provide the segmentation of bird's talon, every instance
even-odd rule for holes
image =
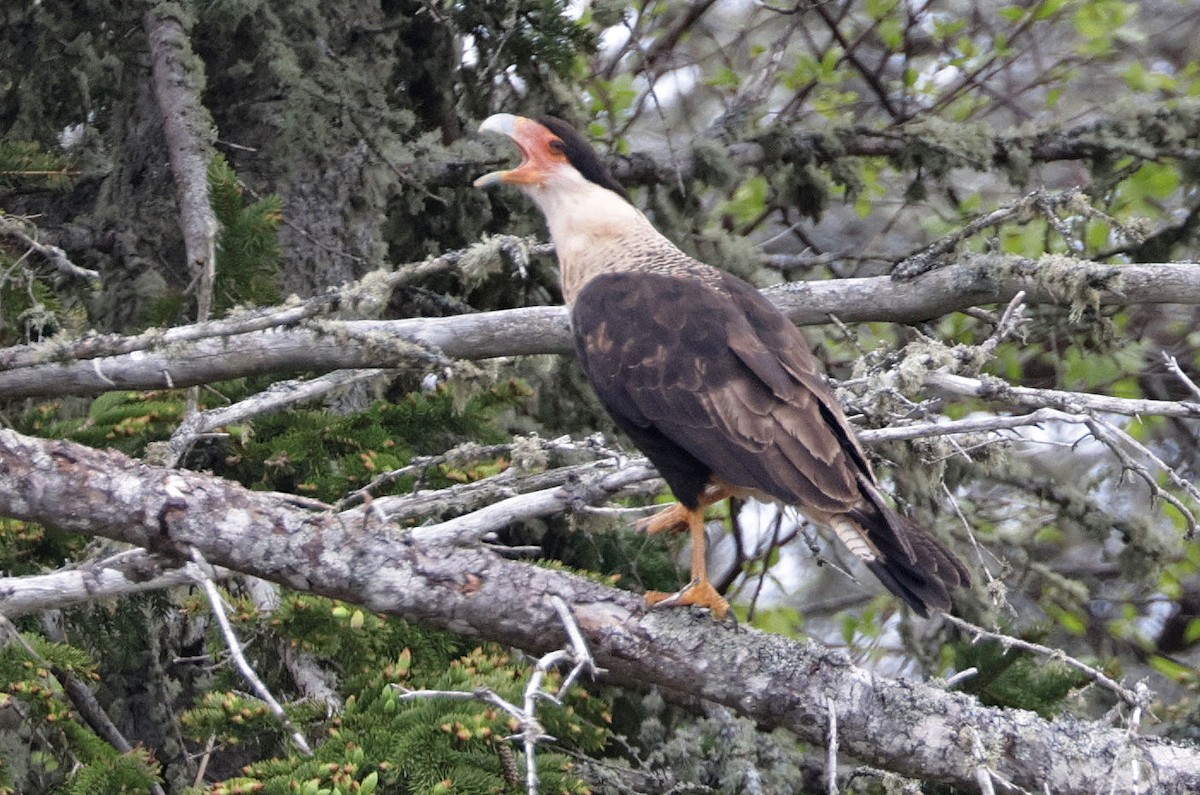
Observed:
[[[679,591],[674,593],[669,593],[654,591],[647,592],[646,600],[651,608],[686,606],[690,605],[709,608],[715,617],[723,620],[729,615],[730,608],[729,604],[708,581],[695,581]]]

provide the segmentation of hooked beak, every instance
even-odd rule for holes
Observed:
[[[512,114],[502,113],[490,116],[480,125],[479,133],[487,133],[502,134],[516,141],[515,127],[518,117]],[[476,179],[473,184],[475,188],[486,188],[502,184],[510,171],[501,170],[488,173]]]
[[[509,137],[521,152],[522,161],[515,169],[490,172],[476,179],[473,184],[475,188],[486,188],[502,184],[529,185],[540,185],[545,181],[547,174],[558,165],[550,160],[547,145],[553,134],[544,126],[535,120],[506,113],[489,116],[478,129],[482,133],[497,133]]]

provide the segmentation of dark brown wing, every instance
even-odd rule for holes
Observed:
[[[848,441],[838,424],[839,413],[800,332],[751,287],[735,279],[716,283],[659,273],[609,273],[593,279],[578,296],[571,312],[577,350],[586,375],[609,413],[655,463],[682,502],[689,502],[671,479],[671,469],[699,471],[696,462],[732,485],[762,491],[782,502],[831,513],[847,512],[863,500],[856,476],[866,463],[852,438]],[[772,351],[764,337],[780,346],[781,356]]]
[[[732,276],[713,274],[711,281],[658,273],[610,273],[592,280],[578,295],[571,314],[576,346],[585,373],[606,409],[656,466],[683,504],[693,509],[712,473],[734,485],[763,492],[786,504],[846,519],[873,551],[862,558],[885,585],[921,615],[950,606],[948,588],[969,583],[969,573],[952,552],[889,507],[878,490],[868,460],[820,373],[803,335],[759,291]]]

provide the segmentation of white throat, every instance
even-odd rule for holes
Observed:
[[[568,305],[572,304],[575,296],[586,282],[601,272],[622,270],[630,252],[630,244],[636,239],[639,246],[663,244],[674,248],[652,225],[642,212],[619,195],[588,180],[572,168],[563,168],[542,184],[521,186],[539,207],[545,217],[560,266],[564,296]]]

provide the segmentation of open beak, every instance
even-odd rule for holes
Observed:
[[[515,131],[518,118],[512,114],[501,113],[490,116],[480,125],[479,132],[501,134],[507,136],[516,142],[516,135]],[[476,179],[473,184],[475,188],[486,188],[501,184],[511,172],[502,170],[488,173]],[[523,163],[528,157],[522,152]]]
[[[476,179],[473,184],[475,188],[486,188],[502,184],[535,185],[543,182],[549,169],[555,165],[548,158],[548,140],[554,136],[546,127],[534,120],[505,113],[489,116],[478,129],[482,133],[497,133],[509,137],[521,151],[522,161],[515,169],[490,172]]]

